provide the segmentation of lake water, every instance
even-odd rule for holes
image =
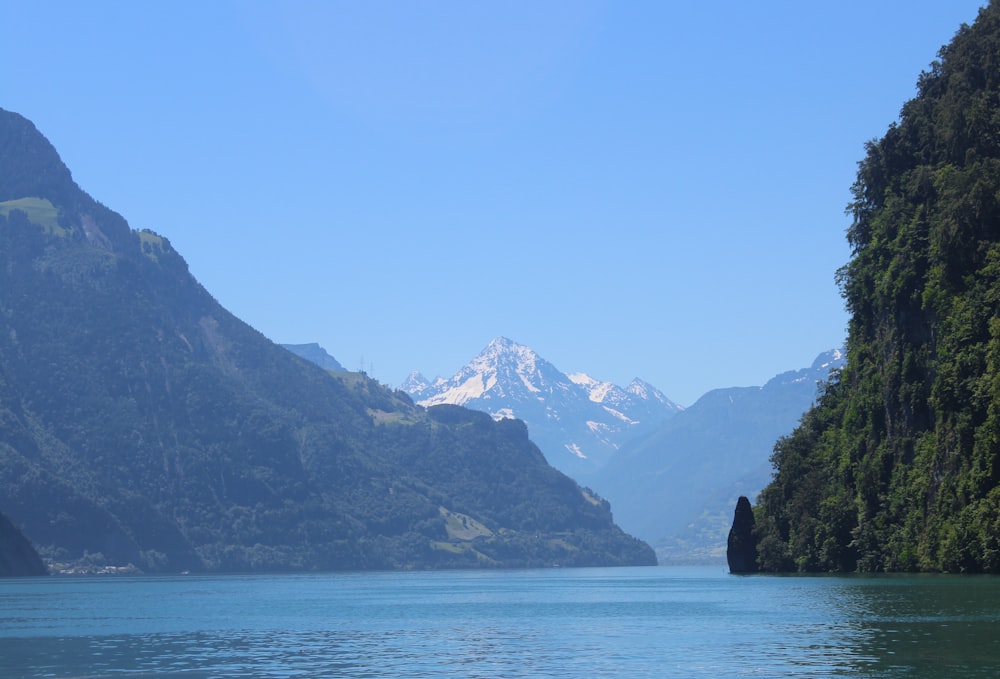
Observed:
[[[1000,578],[941,576],[824,577],[730,576],[721,568],[650,568],[227,576],[125,577],[59,577],[0,580],[0,677],[120,678],[301,677],[922,677],[941,679],[1000,676]]]

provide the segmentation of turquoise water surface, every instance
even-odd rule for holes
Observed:
[[[730,576],[721,568],[648,568],[281,575],[210,575],[127,577],[58,577],[0,580],[0,677],[123,677],[735,677],[1000,677],[1000,578],[941,576],[815,577]]]

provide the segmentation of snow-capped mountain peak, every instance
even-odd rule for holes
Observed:
[[[634,378],[626,388],[626,391],[640,398],[651,398],[651,392],[659,393],[653,387],[644,381],[638,378]]]
[[[649,383],[637,377],[625,388],[627,392],[637,398],[644,400],[663,404],[677,411],[683,411],[684,407],[672,401],[658,389]]]
[[[552,464],[564,471],[581,471],[581,464],[591,469],[599,467],[623,442],[664,421],[680,409],[649,385],[634,393],[609,382],[598,380],[585,373],[564,374],[530,348],[504,337],[497,337],[451,378],[431,385],[408,379],[401,387],[421,405],[455,404],[490,413],[494,418],[515,417],[526,422],[532,437]],[[662,398],[648,398],[647,394],[657,394]]]
[[[826,381],[832,371],[843,367],[846,362],[846,353],[840,349],[832,349],[821,354],[817,357],[810,368],[802,369],[795,371],[789,371],[778,375],[771,379],[767,384],[778,383],[808,382],[813,384]]]
[[[419,371],[413,371],[408,376],[404,382],[400,385],[399,389],[406,392],[411,395],[415,395],[419,394],[431,386],[430,381],[425,378]]]
[[[538,394],[538,398],[563,388],[558,370],[527,347],[503,337],[498,337],[491,342],[471,361],[450,379],[444,380],[432,390],[418,395],[421,405],[453,404],[462,405],[478,399],[506,398],[511,395]]]
[[[813,369],[832,369],[842,367],[846,362],[846,354],[843,349],[837,348],[820,354],[814,362]]]

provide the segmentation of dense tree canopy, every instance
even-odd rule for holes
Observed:
[[[853,259],[837,273],[850,316],[847,366],[794,433],[778,442],[774,452],[775,480],[761,495],[757,521],[762,566],[769,570],[927,570],[1000,572],[1000,205],[1000,4],[992,2],[971,26],[963,26],[918,83],[918,91],[883,138],[869,143],[853,189],[853,222],[848,233]]]

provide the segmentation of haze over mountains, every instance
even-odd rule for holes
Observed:
[[[815,395],[815,382],[827,376],[829,360],[756,388],[712,391],[686,410],[640,378],[623,388],[581,372],[565,373],[527,347],[500,336],[455,376],[431,382],[414,373],[403,387],[418,403],[344,367],[316,344],[276,346],[223,309],[190,275],[182,257],[158,233],[132,231],[124,220],[80,190],[50,144],[22,117],[0,110],[0,396],[0,507],[47,558],[135,565],[148,571],[633,564],[654,562],[652,550],[614,526],[610,509],[633,533],[657,543],[662,555],[708,553],[718,542],[736,492],[752,493],[766,482],[773,440],[790,430]],[[694,526],[697,538],[677,537]]]
[[[132,564],[146,571],[370,569],[655,564],[652,549],[614,526],[608,505],[547,464],[522,424],[450,405],[424,409],[362,374],[325,371],[276,345],[223,308],[189,273],[186,262],[163,235],[131,229],[126,220],[81,190],[51,144],[23,116],[0,109],[0,511],[50,560]]]
[[[624,388],[578,373],[566,374],[526,346],[500,336],[449,379],[438,378],[431,382],[415,371],[400,388],[425,407],[449,402],[489,413],[495,418],[520,418],[528,425],[529,435],[553,464],[609,501],[619,524],[654,545],[662,562],[721,560],[733,508],[740,493],[754,498],[771,478],[770,456],[777,438],[790,433],[817,396],[817,387],[844,363],[842,350],[821,353],[810,367],[784,372],[761,386],[724,388],[710,391],[685,410],[654,387],[637,379]]]
[[[733,510],[740,494],[754,499],[772,476],[771,456],[777,439],[790,433],[820,393],[820,387],[845,364],[844,351],[832,350],[819,355],[810,367],[782,373],[761,386],[714,389],[648,436],[629,442],[588,484],[611,502],[618,523],[653,544],[662,563],[713,560],[724,560],[726,537],[733,519]]]
[[[309,361],[326,370],[337,372],[345,372],[345,368],[339,362],[317,343],[308,343],[306,344],[282,344],[281,346],[302,358]]]

